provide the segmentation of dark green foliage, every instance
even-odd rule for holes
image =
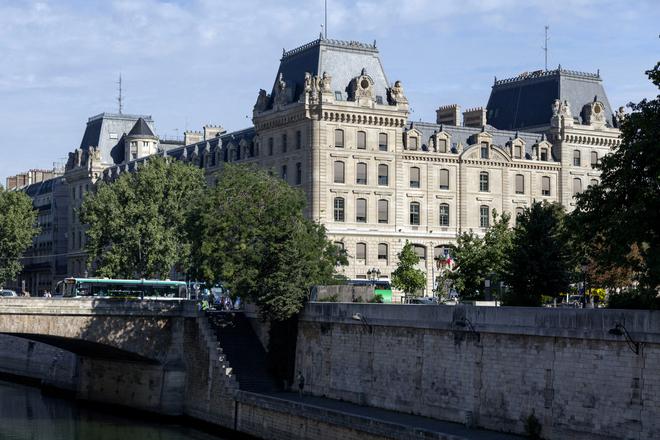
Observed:
[[[100,183],[96,193],[87,197],[81,206],[81,222],[88,224],[86,249],[89,253],[90,262],[97,262],[97,275],[113,278],[166,278],[175,265],[182,272],[187,272],[190,266],[192,223],[203,196],[205,185],[202,169],[155,156],[134,173],[126,173],[110,184]]]
[[[426,286],[426,277],[423,271],[416,267],[419,261],[419,257],[415,254],[411,243],[407,241],[398,256],[399,263],[392,275],[392,286],[403,291],[406,297],[413,297]]]
[[[462,233],[458,236],[456,245],[454,245],[451,254],[456,263],[456,268],[446,276],[452,281],[455,288],[460,292],[463,299],[483,299],[484,283],[486,279],[490,279],[492,285],[499,283],[503,276],[512,244],[512,232],[508,225],[511,216],[506,213],[499,217],[494,210],[493,215],[493,224],[482,238],[470,231]]]
[[[581,242],[586,248],[591,259],[597,263],[600,271],[610,271],[617,268],[632,271],[639,284],[638,288],[651,296],[656,295],[660,284],[660,95],[652,100],[644,100],[637,104],[628,104],[632,111],[626,118],[621,129],[622,133],[621,144],[613,149],[612,153],[602,158],[600,166],[601,174],[600,184],[591,187],[578,196],[577,205],[574,215]],[[647,73],[652,82],[660,89],[660,62]]]
[[[618,309],[641,309],[660,310],[660,300],[654,291],[646,290],[628,290],[617,293],[610,294],[607,304],[607,308]]]
[[[556,203],[535,202],[517,217],[517,224],[514,230],[513,243],[505,279],[511,290],[503,299],[504,305],[525,306],[540,306],[543,295],[556,297],[562,292],[567,291],[570,283],[571,255],[564,223],[565,214],[562,206]]]
[[[367,301],[370,303],[384,303],[384,298],[382,294],[375,294],[375,295]]]
[[[525,419],[524,429],[527,437],[533,440],[541,440],[542,425],[538,419],[533,412]]]
[[[335,283],[334,273],[337,265],[348,263],[345,254],[335,245],[326,239],[325,228],[303,217],[305,201],[303,193],[263,170],[243,165],[227,165],[218,177],[217,186],[211,190],[199,222],[199,231],[196,258],[200,277],[210,283],[222,282],[232,293],[258,304],[262,318],[273,320],[286,320],[295,315],[302,307],[311,286]]]
[[[20,261],[22,255],[31,244],[34,237],[40,232],[36,224],[37,214],[32,205],[32,201],[28,195],[19,191],[6,191],[0,185],[0,287],[4,283],[15,278],[23,267]]]

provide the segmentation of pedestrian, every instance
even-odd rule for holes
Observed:
[[[302,397],[305,383],[305,379],[301,371],[298,372],[298,376],[297,378],[298,380],[299,396]]]

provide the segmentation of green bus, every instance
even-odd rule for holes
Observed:
[[[374,286],[374,295],[382,295],[384,303],[392,303],[392,288],[390,282],[382,279],[378,280],[355,279],[351,279],[346,282],[347,285],[366,286]]]
[[[188,298],[188,292],[186,283],[182,281],[140,280],[108,279],[104,278],[67,278],[57,284],[57,290],[64,297],[111,297],[134,298]]]

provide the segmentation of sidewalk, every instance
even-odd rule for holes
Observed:
[[[468,429],[463,425],[456,423],[436,420],[426,417],[402,413],[378,408],[370,407],[332,399],[305,395],[301,397],[297,393],[287,392],[276,392],[278,393],[254,394],[254,395],[285,404],[293,405],[301,409],[308,409],[314,412],[319,410],[333,419],[337,419],[334,415],[357,419],[362,419],[360,425],[370,426],[379,425],[386,428],[385,432],[413,433],[419,438],[450,438],[454,440],[519,440],[525,437],[480,429]]]

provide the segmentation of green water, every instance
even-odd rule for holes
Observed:
[[[179,425],[153,421],[144,421],[138,418],[110,414],[107,410],[86,408],[85,403],[42,394],[38,388],[0,381],[0,440],[211,440],[221,440],[221,438],[198,431],[192,428]]]

